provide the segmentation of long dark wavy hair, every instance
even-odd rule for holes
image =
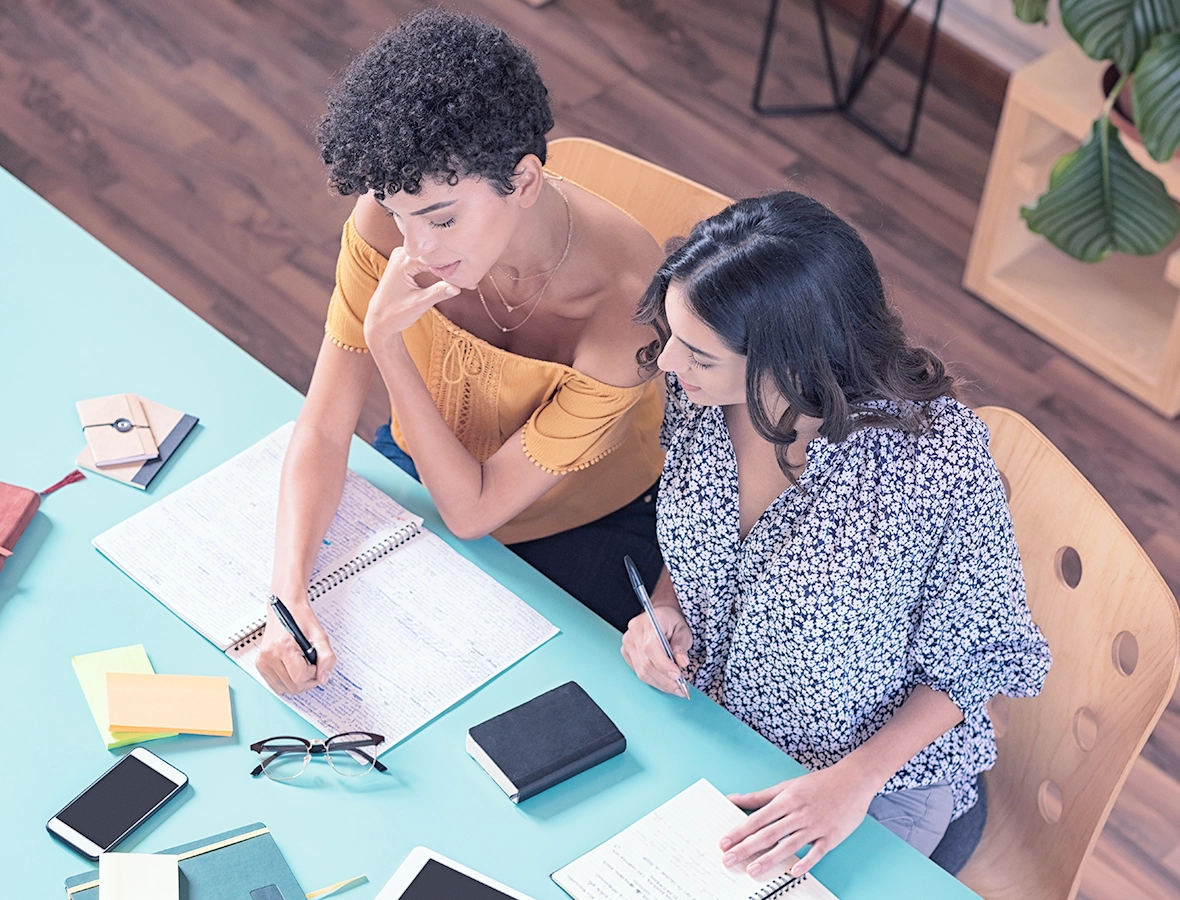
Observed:
[[[653,326],[659,338],[637,355],[641,365],[652,368],[670,335],[665,309],[667,287],[675,281],[693,313],[712,329],[729,349],[746,357],[746,397],[750,416],[757,433],[775,444],[780,468],[793,480],[785,452],[796,438],[796,422],[801,415],[822,418],[820,434],[834,444],[861,428],[880,425],[920,435],[930,426],[917,403],[954,393],[954,383],[941,360],[930,351],[909,345],[899,316],[889,307],[875,262],[856,230],[819,202],[796,192],[785,191],[740,201],[695,226],[687,240],[661,265],[641,302],[636,321]],[[777,393],[788,402],[783,416],[773,419],[768,401]],[[896,401],[897,415],[870,403],[881,400]]]

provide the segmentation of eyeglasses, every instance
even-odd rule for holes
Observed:
[[[376,748],[386,740],[381,735],[364,732],[347,732],[330,737],[323,741],[313,741],[293,736],[277,736],[251,744],[250,749],[258,754],[259,764],[251,773],[252,777],[264,774],[273,780],[284,781],[294,779],[305,771],[312,754],[324,754],[332,768],[340,775],[352,777],[362,775],[375,768],[381,773],[388,770],[377,758]]]

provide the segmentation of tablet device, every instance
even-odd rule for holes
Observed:
[[[527,895],[503,885],[469,868],[451,860],[427,848],[419,846],[414,848],[379,893],[376,900],[485,900],[533,900]]]

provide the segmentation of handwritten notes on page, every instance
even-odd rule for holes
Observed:
[[[93,539],[96,547],[138,583],[223,651],[264,621],[271,579],[281,464],[294,424],[288,424],[222,465]],[[341,505],[326,534],[311,577],[333,571],[396,527],[421,520],[351,471],[347,475]]]
[[[303,694],[283,697],[284,702],[327,735],[357,728],[385,735],[388,747],[404,738],[557,633],[554,626],[429,531],[422,530],[403,548],[343,583],[315,603],[316,614],[328,632],[339,661],[330,683]],[[229,654],[260,681],[254,666],[257,644]]]
[[[762,900],[776,895],[791,900],[837,900],[811,873],[797,879],[785,874],[795,857],[756,880],[739,868],[727,869],[721,862],[720,837],[743,821],[746,815],[703,778],[603,844],[553,874],[553,880],[576,900]]]

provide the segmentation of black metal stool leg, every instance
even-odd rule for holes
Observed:
[[[880,24],[885,0],[871,0],[861,27],[857,47],[850,68],[847,91],[841,96],[823,0],[813,0],[833,96],[833,104],[764,106],[762,96],[777,19],[779,0],[771,0],[758,61],[752,107],[758,114],[791,116],[840,111],[854,124],[900,155],[907,156],[912,152],[931,71],[940,18],[944,0],[937,0],[924,55],[906,138],[901,144],[856,112],[852,106],[878,64],[890,47],[916,5],[917,0],[910,0],[884,36],[880,36]]]
[[[843,106],[833,51],[831,46],[823,0],[813,0],[818,23],[828,77],[833,99],[832,104],[811,104],[764,106],[762,100],[766,72],[777,23],[779,0],[771,0],[761,45],[751,106],[759,114],[781,116],[808,115],[842,110]]]
[[[866,43],[864,29],[849,78],[848,90],[842,111],[852,122],[900,155],[909,156],[912,152],[931,71],[940,18],[944,0],[937,0],[927,41],[908,128],[904,142],[900,143],[861,116],[852,106],[877,64],[888,50],[916,4],[917,0],[910,0],[884,37],[878,41],[880,14],[883,8],[883,0],[874,0],[869,14],[866,18],[866,25],[872,20],[872,34],[868,39],[867,56],[864,51]]]

